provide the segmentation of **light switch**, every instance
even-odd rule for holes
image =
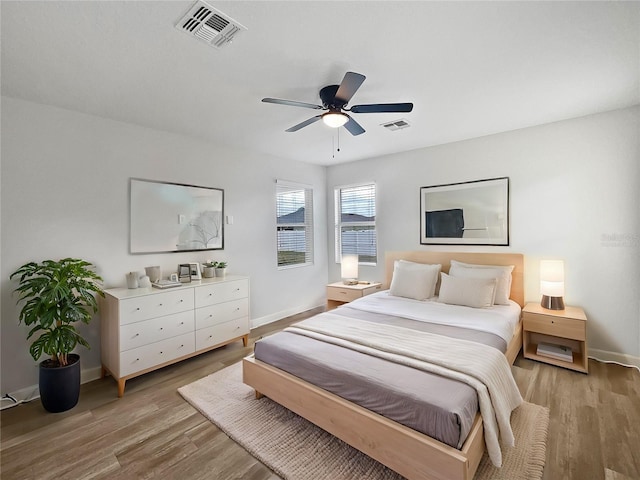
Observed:
[[[178,222],[179,224],[183,224],[185,221],[185,215],[181,214],[179,214],[178,217]]]
[[[226,222],[228,225],[232,225],[234,220],[233,216],[231,215],[227,215],[226,218]]]

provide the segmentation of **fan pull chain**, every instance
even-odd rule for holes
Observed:
[[[336,152],[340,152],[340,129],[336,129],[337,137],[337,150],[336,147],[336,138],[334,135],[332,138],[332,158],[336,159],[335,158],[335,154]]]

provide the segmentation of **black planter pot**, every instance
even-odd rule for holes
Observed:
[[[53,367],[47,366],[51,361],[47,360],[40,363],[39,372],[39,384],[40,396],[43,407],[48,411],[52,413],[63,412],[72,408],[77,404],[79,398],[80,386],[80,357],[76,354],[69,354],[68,357],[69,364],[62,367]]]

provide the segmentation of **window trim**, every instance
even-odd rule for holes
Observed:
[[[276,246],[276,266],[278,270],[283,270],[314,265],[315,252],[314,247],[313,189],[312,185],[277,179],[275,193],[276,193],[275,200],[276,213],[275,220]],[[304,262],[279,265],[279,258],[280,250],[278,234],[279,228],[284,226],[299,227],[304,227],[305,235],[305,245],[306,249]],[[305,210],[304,223],[290,223],[284,224],[278,222],[278,214],[279,194],[287,190],[292,192],[303,190],[305,198],[304,205]]]
[[[358,183],[336,186],[334,188],[334,222],[335,264],[341,264],[342,254],[342,228],[345,224],[342,222],[341,199],[342,190],[363,187],[373,186],[374,192],[373,204],[374,208],[374,217],[376,220],[370,221],[352,222],[348,222],[348,226],[373,226],[375,234],[375,262],[363,261],[359,260],[358,264],[366,266],[376,266],[378,263],[378,240],[377,217],[377,205],[378,199],[377,184],[373,181]]]

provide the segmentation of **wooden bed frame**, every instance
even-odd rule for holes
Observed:
[[[410,480],[471,480],[474,476],[485,449],[482,421],[480,413],[476,417],[471,430],[461,450],[456,449],[357,405],[249,356],[243,360],[243,382],[256,390],[256,397],[266,396],[402,475]],[[502,253],[470,253],[413,251],[409,252],[387,252],[386,257],[386,276],[384,287],[389,287],[395,259],[403,259],[421,263],[441,264],[443,272],[448,272],[451,258],[466,263],[493,265],[514,265],[512,276],[511,299],[524,306],[524,260],[522,254]],[[520,321],[516,332],[505,353],[510,363],[514,361],[522,345],[522,322]]]

